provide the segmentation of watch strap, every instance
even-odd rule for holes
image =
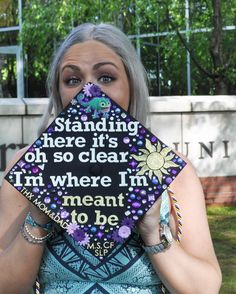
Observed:
[[[166,248],[163,243],[164,242],[161,242],[157,244],[152,246],[146,246],[142,245],[142,247],[146,253],[153,254],[159,253],[165,250]]]
[[[150,254],[154,254],[159,253],[170,247],[172,240],[170,242],[165,236],[166,230],[168,230],[171,234],[169,225],[170,213],[169,200],[168,191],[166,190],[162,193],[161,198],[160,215],[160,219],[159,224],[160,222],[160,227],[161,235],[160,233],[161,238],[161,242],[157,244],[150,246],[145,246],[143,243],[142,245],[142,249],[143,247],[144,251]]]

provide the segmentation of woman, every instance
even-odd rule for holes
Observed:
[[[171,293],[218,293],[221,281],[221,274],[214,251],[209,231],[205,209],[204,195],[201,186],[192,166],[189,162],[170,187],[180,208],[183,222],[182,228],[183,234],[178,243],[178,222],[172,201],[166,192],[145,215],[138,225],[138,230],[141,238],[135,232],[124,248],[116,248],[112,258],[106,260],[104,265],[83,251],[68,235],[60,231],[51,239],[51,224],[50,220],[4,180],[1,191],[0,204],[0,271],[0,293],[27,293],[34,283],[38,274],[42,293],[166,293],[167,289]],[[102,90],[122,107],[127,110],[141,122],[145,124],[146,114],[146,99],[148,95],[146,84],[145,72],[129,40],[123,33],[113,26],[103,24],[99,25],[85,24],[72,30],[59,49],[53,61],[48,81],[48,85],[51,98],[41,131],[45,128],[53,108],[57,115],[82,88],[85,83],[92,82],[100,86]],[[167,248],[160,247],[160,242],[163,246],[159,231],[163,215],[167,215],[167,221],[170,225],[173,241],[169,240]],[[15,156],[10,163],[7,170],[21,157],[26,150],[21,150]],[[139,244],[141,239],[144,245]],[[165,208],[162,203],[167,203]]]

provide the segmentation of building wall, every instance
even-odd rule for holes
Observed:
[[[206,198],[206,203],[211,205],[236,204],[236,138],[235,134],[236,120],[236,96],[182,96],[180,97],[172,96],[170,97],[150,97],[150,110],[151,110],[149,122],[151,130],[164,142],[171,147],[179,151],[189,158],[195,167],[198,175],[202,183]],[[32,144],[37,139],[37,126],[47,103],[47,98],[26,98],[24,99],[0,99],[0,181],[3,176],[3,172],[12,155],[19,149],[26,145]]]

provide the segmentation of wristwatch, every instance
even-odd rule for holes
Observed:
[[[155,245],[149,246],[142,245],[142,247],[144,250],[146,252],[150,254],[155,254],[163,251],[170,247],[172,243],[173,239],[171,231],[169,225],[165,223],[160,223],[160,236],[161,242]]]

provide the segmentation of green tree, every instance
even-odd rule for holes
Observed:
[[[16,61],[14,56],[2,54],[0,57],[0,97],[16,97]],[[18,25],[18,7],[16,1],[7,0],[5,1],[0,1],[0,27],[7,27],[14,26]],[[0,34],[0,46],[17,45],[18,41],[17,39],[18,33],[14,31],[11,32],[7,31]]]
[[[45,81],[52,55],[63,39],[74,26],[84,22],[90,22],[97,23],[103,21],[118,24],[122,5],[122,1],[95,1],[91,0],[87,1],[74,0],[70,1],[56,0],[26,0],[25,2],[23,16],[23,28],[21,38],[27,58],[26,62],[27,66],[27,73],[26,78],[28,81],[28,96],[46,95],[45,90]]]
[[[131,36],[132,41],[136,47],[147,70],[150,82],[150,91],[152,95],[183,95],[187,93],[186,64],[186,47],[190,53],[191,61],[192,93],[195,94],[234,93],[236,85],[235,72],[236,53],[234,49],[235,35],[236,30],[228,31],[222,29],[228,25],[235,25],[236,15],[236,0],[211,0],[197,1],[189,0],[190,8],[189,24],[191,29],[187,34],[182,31],[186,29],[185,6],[185,1],[177,0],[170,1],[154,0],[120,0],[116,1],[106,0],[73,0],[69,1],[57,0],[25,0],[24,5],[22,41],[27,58],[27,75],[29,96],[46,96],[44,86],[47,72],[53,53],[65,36],[74,26],[84,22],[92,22],[96,23],[107,22],[117,25],[127,34]],[[142,38],[133,36],[154,33]]]
[[[231,77],[235,75],[235,53],[232,49],[232,43],[236,37],[236,31],[230,32],[223,30],[229,24],[235,24],[235,9],[233,9],[229,12],[226,3],[220,0],[203,1],[193,1],[191,9],[194,12],[190,18],[192,30],[200,29],[201,26],[210,29],[204,33],[189,33],[188,37],[189,41],[187,39],[184,35],[180,33],[178,19],[174,17],[170,18],[170,27],[175,30],[183,46],[190,54],[192,63],[195,67],[193,69],[194,81],[194,85],[193,89],[195,93],[199,94],[201,84],[199,77],[203,79],[207,78],[205,83],[202,83],[202,86],[207,83],[207,87],[203,87],[204,93],[207,89],[211,90],[207,93],[224,94],[231,94],[231,87],[235,88],[235,83]],[[235,7],[236,1],[231,0],[232,7]]]

